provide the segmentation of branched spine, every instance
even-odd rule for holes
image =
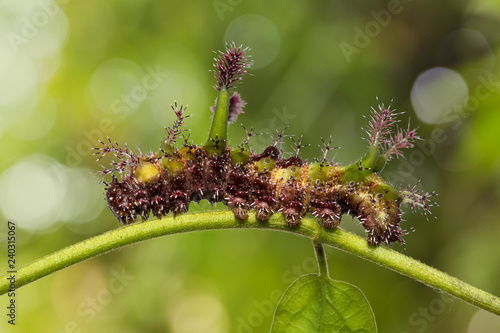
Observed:
[[[179,108],[176,101],[171,107],[174,112],[176,116],[176,119],[171,127],[166,127],[167,135],[164,141],[164,144],[174,146],[177,139],[179,139],[184,131],[187,131],[187,129],[182,129],[186,119],[192,115],[183,115],[187,108],[187,104],[185,107],[182,104]]]

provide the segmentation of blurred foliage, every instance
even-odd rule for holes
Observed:
[[[500,174],[500,131],[499,48],[500,6],[493,0],[457,1],[382,1],[306,2],[230,1],[190,2],[93,0],[46,2],[5,0],[0,15],[0,73],[0,215],[17,223],[18,266],[118,225],[103,201],[103,184],[89,173],[99,169],[90,149],[107,136],[145,151],[156,148],[174,118],[169,105],[175,101],[189,105],[191,138],[198,145],[205,140],[209,127],[211,106],[216,96],[211,73],[212,51],[222,49],[226,40],[251,46],[256,66],[238,90],[249,105],[237,121],[268,134],[289,125],[288,134],[299,135],[312,146],[302,152],[310,160],[319,155],[320,138],[332,135],[337,149],[334,161],[346,164],[365,153],[364,118],[378,100],[405,112],[401,127],[409,116],[423,139],[430,139],[437,128],[445,138],[428,151],[429,146],[417,146],[418,153],[394,162],[384,173],[395,182],[411,185],[420,179],[424,189],[437,191],[440,207],[434,210],[436,220],[408,212],[403,227],[416,229],[407,238],[406,249],[394,248],[499,296]],[[0,331],[48,332],[269,332],[274,304],[296,276],[317,270],[310,241],[285,234],[260,231],[219,231],[170,236],[138,244],[77,265],[18,290],[18,323],[14,330],[2,319]],[[453,301],[425,286],[340,251],[328,249],[331,277],[357,285],[371,302],[380,332],[475,332],[500,330],[499,320],[457,300]],[[468,106],[458,107],[460,117],[441,123],[423,123],[412,98],[420,73],[441,66],[456,72],[469,97]],[[439,102],[459,98],[463,92],[452,83],[435,87]],[[234,124],[228,132],[233,145],[244,139],[244,130]],[[344,220],[341,227],[363,234],[357,221]],[[254,141],[255,150],[262,150],[271,140],[264,134]],[[359,49],[346,58],[341,42]],[[447,108],[435,108],[445,116],[453,105]],[[211,208],[204,204],[191,211]],[[147,76],[156,71],[156,82]],[[1,236],[8,231],[4,222]],[[4,235],[0,248],[5,249]]]

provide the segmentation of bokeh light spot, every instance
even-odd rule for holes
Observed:
[[[186,296],[178,301],[176,306],[170,314],[170,318],[172,327],[172,332],[179,333],[189,333],[200,332],[211,333],[228,332],[228,315],[226,310],[220,301],[212,296],[201,294]]]
[[[478,310],[472,317],[467,331],[469,333],[483,333],[500,332],[500,317],[486,311],[482,310]]]
[[[57,106],[53,99],[47,98],[39,102],[38,107],[27,115],[22,122],[19,122],[12,125],[9,132],[10,136],[21,141],[31,141],[40,139],[47,135],[53,127],[56,121],[57,115]]]
[[[136,90],[142,90],[142,85],[141,78],[144,74],[140,67],[135,63],[126,59],[115,58],[107,61],[99,66],[99,67],[94,73],[89,83],[88,87],[95,103],[100,110],[106,114],[114,114],[118,115],[127,114],[136,110],[143,100],[140,95],[132,94]]]
[[[96,192],[100,194],[102,185],[96,181],[96,177],[91,174],[89,169],[83,168],[69,168],[48,157],[41,155],[32,155],[9,167],[2,175],[0,179],[0,212],[5,218],[18,223],[19,227],[30,230],[40,230],[45,229],[58,222],[63,221],[74,224],[87,222],[97,217],[105,207],[105,202],[100,196],[96,196]]]
[[[452,112],[454,109],[463,105],[467,102],[468,94],[468,88],[466,83],[462,77],[456,72],[450,69],[442,67],[434,67],[424,72],[418,76],[412,88],[411,95],[411,101],[417,115],[420,120],[427,123],[432,124],[446,123],[448,114]]]
[[[17,55],[11,50],[4,43],[0,43],[0,53],[4,53],[4,60],[6,61],[6,65],[0,73],[0,105],[9,105],[19,103],[27,99],[36,100],[37,86],[38,76],[36,68],[32,60],[24,54],[19,54]]]
[[[0,209],[4,217],[17,223],[20,228],[35,230],[46,228],[57,222],[59,214],[59,210],[63,202],[66,190],[66,178],[64,173],[60,173],[57,168],[54,168],[58,163],[47,157],[41,156],[31,156],[21,161],[7,169],[0,178]]]

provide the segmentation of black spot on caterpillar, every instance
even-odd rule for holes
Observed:
[[[113,168],[102,170],[103,175],[113,174],[111,182],[106,182],[106,198],[109,207],[120,223],[127,224],[135,222],[139,216],[144,221],[152,214],[160,218],[172,212],[174,216],[187,212],[190,203],[205,199],[212,203],[223,202],[241,222],[248,219],[248,210],[255,210],[257,220],[268,221],[272,213],[279,212],[283,214],[288,225],[292,228],[298,226],[305,215],[310,212],[324,229],[338,227],[342,215],[347,214],[358,218],[367,232],[368,244],[377,245],[381,243],[403,242],[402,236],[407,232],[400,227],[401,217],[400,204],[408,203],[427,212],[434,203],[428,199],[433,193],[421,193],[415,188],[397,189],[383,180],[379,175],[388,160],[401,154],[401,149],[412,147],[415,140],[419,139],[414,130],[398,130],[395,135],[391,135],[391,127],[396,122],[394,111],[381,105],[373,110],[368,131],[370,148],[364,159],[348,166],[341,166],[327,160],[327,152],[332,149],[330,141],[324,143],[323,158],[319,161],[310,163],[300,158],[299,153],[302,143],[298,141],[295,155],[284,159],[279,148],[283,134],[279,133],[275,142],[258,155],[249,146],[249,140],[254,134],[250,131],[244,143],[234,148],[227,147],[227,120],[234,120],[246,104],[236,92],[230,98],[227,90],[237,84],[250,64],[245,55],[246,50],[233,44],[226,47],[226,52],[220,52],[215,64],[216,88],[219,92],[214,111],[214,119],[207,143],[201,147],[185,141],[179,149],[175,142],[180,138],[185,117],[185,108],[172,106],[177,118],[172,127],[167,129],[167,138],[163,140],[159,151],[145,155],[136,153],[110,141],[97,150],[104,156],[113,152],[121,161],[113,163]],[[121,173],[120,181],[113,173]]]

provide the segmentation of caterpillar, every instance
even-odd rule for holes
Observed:
[[[219,93],[212,109],[213,119],[207,142],[198,147],[183,136],[186,106],[172,105],[176,117],[158,151],[149,154],[137,153],[108,139],[107,143],[100,141],[102,145],[95,154],[101,154],[98,160],[112,152],[119,160],[100,172],[103,176],[112,175],[111,181],[107,181],[105,195],[109,208],[120,223],[126,224],[135,223],[139,216],[144,222],[151,214],[160,219],[171,212],[175,216],[186,213],[191,201],[198,202],[206,198],[212,204],[221,202],[233,211],[236,219],[243,221],[248,220],[248,211],[254,210],[258,220],[266,222],[273,213],[282,213],[290,229],[300,225],[302,219],[308,212],[316,217],[322,227],[330,229],[338,226],[344,214],[357,217],[367,232],[367,240],[370,245],[389,244],[395,242],[404,243],[403,238],[408,232],[400,227],[402,219],[401,204],[410,204],[413,209],[428,213],[436,203],[429,199],[436,193],[422,192],[417,187],[397,188],[383,180],[380,175],[386,163],[394,157],[402,156],[401,149],[413,147],[416,140],[420,139],[414,129],[392,131],[397,115],[394,110],[381,104],[373,108],[369,126],[366,130],[368,134],[369,150],[363,158],[345,167],[327,160],[327,153],[333,149],[331,139],[322,144],[323,157],[311,163],[299,157],[299,151],[303,147],[301,138],[295,143],[295,154],[287,158],[283,157],[281,146],[285,134],[279,132],[273,144],[266,148],[260,153],[255,153],[249,144],[252,137],[256,135],[253,130],[247,131],[247,139],[241,144],[233,148],[227,146],[227,124],[234,122],[246,103],[237,92],[229,93],[241,80],[251,65],[246,49],[233,43],[226,46],[225,51],[218,51],[212,72],[216,80],[215,88]],[[116,174],[122,175],[120,181]],[[182,137],[184,142],[177,143]]]

